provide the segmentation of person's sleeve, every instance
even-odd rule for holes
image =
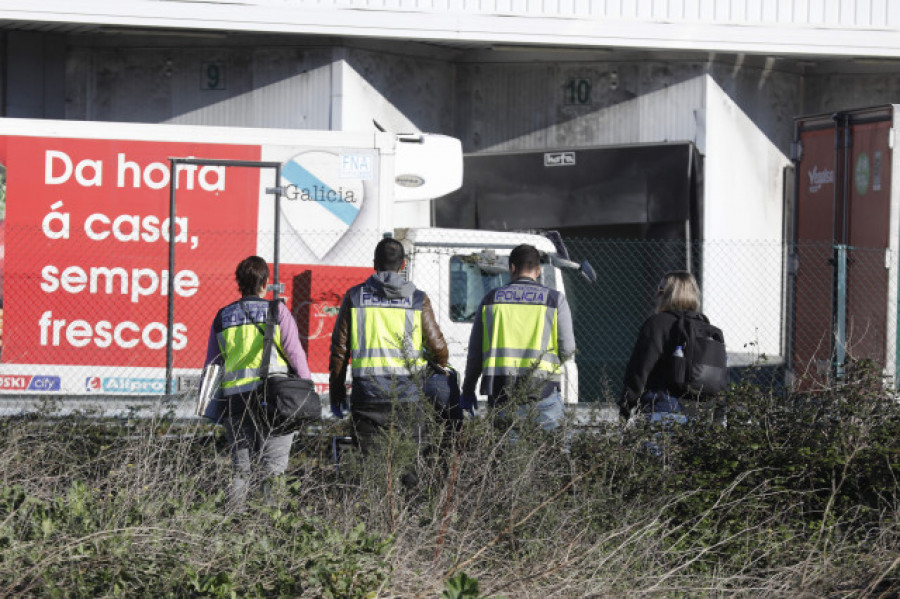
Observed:
[[[447,344],[434,315],[432,305],[427,295],[424,299],[422,313],[422,323],[424,343],[426,349],[431,360],[442,367],[447,365],[449,354]]]
[[[278,302],[278,323],[280,330],[280,338],[281,346],[292,367],[301,378],[310,379],[311,375],[307,360],[306,354],[300,342],[297,325],[290,311],[284,303]]]
[[[351,310],[350,305],[350,293],[348,292],[343,298],[332,334],[330,349],[329,366],[329,393],[333,403],[343,403],[346,398],[346,377],[350,351],[349,347]]]
[[[650,318],[642,325],[625,371],[623,394],[619,404],[624,407],[630,409],[636,406],[639,398],[643,394],[648,377],[663,353],[663,342],[664,336],[659,328],[658,323],[654,318]]]
[[[204,367],[205,367],[213,363],[223,365],[224,361],[215,331],[215,326],[211,324],[207,347],[206,357],[204,363]]]
[[[572,357],[576,351],[576,343],[570,307],[565,296],[559,293],[559,304],[557,308],[557,322],[558,348],[560,363]]]
[[[463,385],[461,391],[465,394],[473,394],[482,371],[483,357],[482,345],[483,341],[483,329],[482,316],[484,308],[483,300],[476,313],[476,317],[471,330],[467,354],[467,360]]]

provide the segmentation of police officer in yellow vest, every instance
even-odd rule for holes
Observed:
[[[331,410],[339,419],[347,407],[345,382],[348,360],[351,360],[352,385],[349,405],[353,427],[363,449],[367,450],[374,439],[389,423],[396,410],[407,413],[406,423],[412,423],[415,440],[420,443],[424,434],[424,416],[419,402],[427,361],[442,367],[446,366],[448,355],[447,345],[436,321],[428,296],[400,274],[405,265],[405,253],[401,242],[386,237],[377,244],[374,255],[374,273],[363,283],[350,288],[343,298],[332,336],[329,365]]]
[[[231,450],[234,472],[229,500],[233,508],[240,509],[246,500],[249,488],[253,463],[259,462],[263,469],[265,493],[270,478],[285,473],[294,434],[273,435],[266,425],[253,416],[248,403],[255,400],[251,394],[261,384],[260,373],[263,351],[263,339],[270,302],[264,299],[269,277],[269,268],[264,259],[258,256],[251,256],[238,263],[235,276],[242,298],[218,310],[211,327],[205,364],[220,364],[223,368],[222,380],[217,398],[208,403],[204,416],[214,422],[223,424]],[[272,351],[269,373],[288,372],[288,365],[281,357],[282,353],[286,356],[292,369],[303,378],[310,378],[306,355],[300,343],[297,325],[289,310],[282,302],[277,302],[275,342],[282,351]]]
[[[481,377],[481,393],[487,396],[489,408],[499,406],[512,398],[534,404],[535,411],[523,410],[534,414],[543,430],[552,431],[560,425],[563,415],[560,387],[562,363],[575,353],[576,347],[570,310],[564,294],[538,283],[541,273],[540,254],[534,246],[523,244],[513,249],[509,257],[510,283],[485,294],[471,331],[464,382],[462,388],[461,407],[473,413],[477,402],[475,392],[477,380]]]

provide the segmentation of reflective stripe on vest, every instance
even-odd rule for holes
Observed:
[[[482,369],[483,384],[491,389],[492,378],[532,376],[540,380],[557,381],[561,379],[560,361],[558,355],[556,292],[538,285],[514,283],[496,290],[485,305],[481,315],[483,328],[482,351],[483,358]]]
[[[351,296],[351,372],[354,377],[379,376],[408,376],[426,365],[423,349],[422,309],[424,302],[424,293],[417,290],[411,298],[398,298],[388,299],[377,295],[368,287],[362,286]]]
[[[225,359],[221,386],[223,395],[228,396],[253,390],[259,385],[262,360],[264,335],[254,323],[259,323],[265,331],[268,302],[256,299],[244,301],[251,318],[249,318],[238,302],[228,305],[220,311],[220,318],[216,319],[216,333],[220,350]],[[282,360],[278,351],[273,347],[270,358],[269,373],[288,372],[287,364]],[[276,322],[274,336],[276,345],[280,347],[280,328]]]

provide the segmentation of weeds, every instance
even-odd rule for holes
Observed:
[[[900,593],[900,406],[863,367],[849,385],[783,397],[750,385],[737,385],[728,392],[730,411],[728,428],[693,422],[679,426],[597,424],[596,428],[551,436],[523,421],[472,420],[455,439],[436,422],[425,451],[400,434],[368,456],[344,450],[336,473],[331,453],[330,436],[347,434],[343,422],[296,441],[291,463],[275,502],[254,503],[242,514],[227,511],[224,495],[231,473],[225,445],[215,428],[160,420],[106,421],[91,417],[9,419],[0,423],[0,589],[3,596],[344,597],[428,597],[773,596],[891,597]],[[414,469],[418,485],[401,485],[401,475]]]

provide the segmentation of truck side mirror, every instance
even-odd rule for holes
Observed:
[[[580,263],[575,262],[566,258],[551,254],[549,255],[551,263],[558,268],[577,269],[582,276],[590,283],[592,284],[596,282],[597,278],[596,272],[588,261],[584,261]]]
[[[590,283],[592,284],[596,283],[597,279],[597,275],[590,262],[586,260],[581,262],[579,269],[580,274]]]

